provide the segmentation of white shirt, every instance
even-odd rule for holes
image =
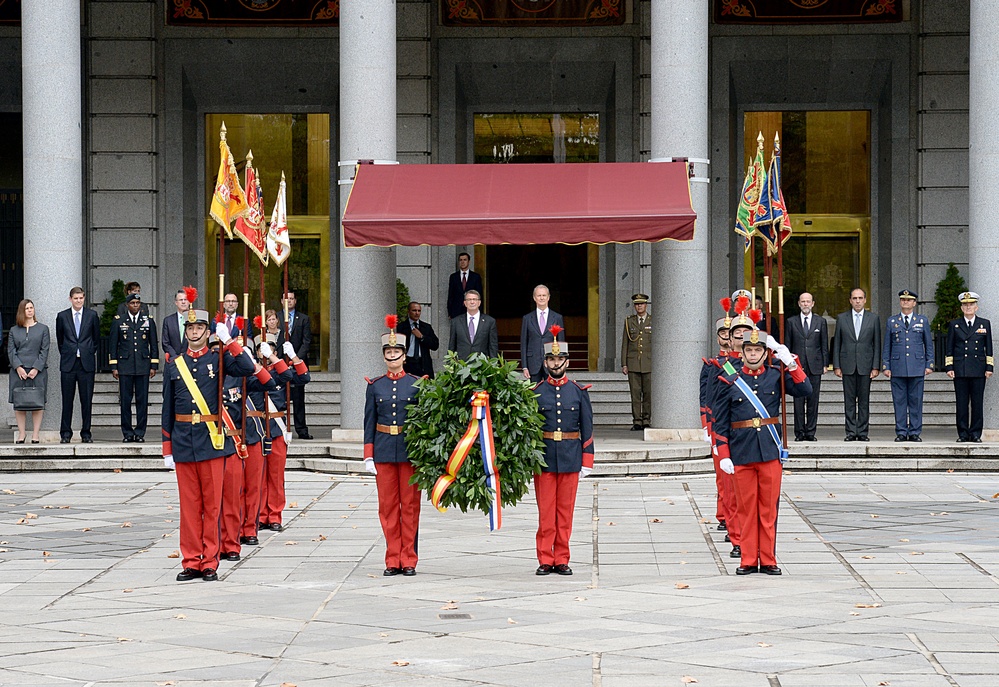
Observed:
[[[470,322],[474,323],[474,329],[476,334],[478,333],[479,325],[479,319],[480,313],[476,313],[475,315],[467,315],[466,329],[469,321]]]
[[[808,328],[805,324],[810,324],[810,320],[812,316],[811,312],[807,315],[803,313],[801,315],[802,327],[806,334],[808,333]]]
[[[542,310],[540,309],[536,309],[536,315],[538,322],[540,331],[541,330],[543,334],[545,330],[549,325],[548,318],[549,309]],[[542,314],[545,319],[545,324],[543,327],[541,322]]]

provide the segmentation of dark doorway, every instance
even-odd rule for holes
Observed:
[[[3,321],[0,336],[3,347],[0,353],[0,372],[8,372],[5,333],[14,323],[18,304],[23,297],[23,178],[22,117],[20,113],[0,113],[0,130],[5,134],[0,139],[0,315]]]

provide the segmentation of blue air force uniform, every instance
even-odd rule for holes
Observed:
[[[883,369],[891,373],[890,382],[896,422],[896,435],[898,440],[918,440],[922,429],[922,410],[925,374],[927,369],[931,368],[934,360],[934,347],[929,318],[924,315],[912,313],[908,319],[901,313],[888,317],[882,352]],[[904,290],[899,294],[900,298],[916,298],[915,292]]]
[[[945,370],[953,375],[957,408],[956,421],[959,436],[958,441],[980,442],[983,425],[984,389],[988,373],[994,372],[993,337],[990,321],[976,316],[972,310],[971,317],[963,316],[948,323],[945,356]],[[979,296],[973,292],[963,292],[959,297],[962,303],[977,303]]]
[[[148,396],[149,382],[152,372],[158,370],[159,365],[156,327],[152,319],[141,313],[133,317],[128,311],[123,315],[116,315],[112,324],[110,342],[110,360],[111,370],[118,373],[121,430],[125,441],[143,441],[147,426]],[[136,407],[136,423],[132,425],[132,402],[134,396]]]

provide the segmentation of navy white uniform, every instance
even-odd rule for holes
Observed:
[[[150,373],[159,368],[158,349],[155,324],[152,319],[140,312],[134,319],[129,311],[123,315],[116,315],[111,328],[110,347],[110,368],[118,373],[121,429],[126,441],[144,437],[147,427],[148,393]],[[136,421],[133,428],[131,408],[133,397],[136,405]]]
[[[890,382],[896,422],[896,436],[902,439],[918,438],[922,429],[922,411],[925,371],[932,366],[934,358],[934,347],[929,318],[924,315],[913,313],[906,324],[905,317],[901,313],[888,317],[882,351],[882,369],[891,372]]]
[[[980,441],[983,425],[984,390],[986,381],[986,372],[994,372],[993,337],[990,320],[973,316],[970,321],[964,317],[952,321],[948,325],[945,354],[945,370],[953,373],[957,407],[956,422],[960,441]]]

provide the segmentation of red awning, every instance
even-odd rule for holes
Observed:
[[[344,240],[346,247],[403,245],[530,244],[628,243],[637,241],[692,240],[696,215],[691,206],[687,167],[684,162],[663,163],[613,163],[417,165],[360,165],[343,216]]]

